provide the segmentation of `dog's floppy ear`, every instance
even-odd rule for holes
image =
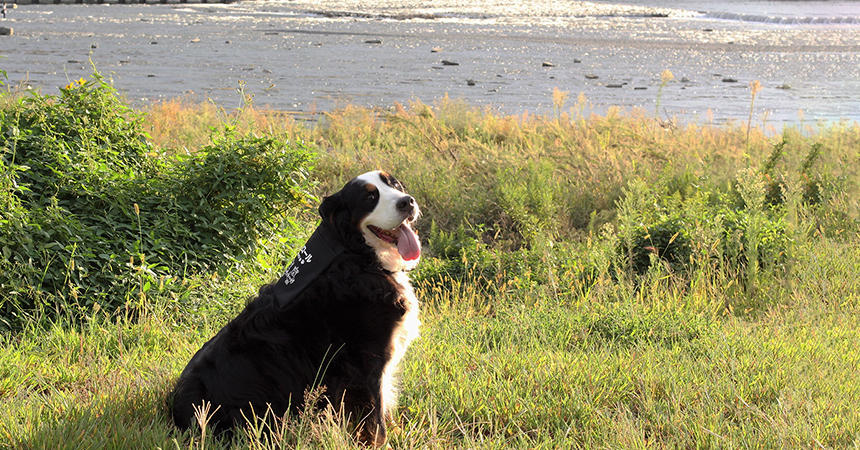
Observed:
[[[324,222],[327,222],[333,224],[335,219],[334,216],[337,211],[343,209],[342,193],[340,191],[324,198],[319,207],[319,213]]]

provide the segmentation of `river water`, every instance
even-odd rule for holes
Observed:
[[[91,61],[134,105],[181,96],[200,101],[211,100],[230,109],[241,104],[240,85],[258,106],[310,113],[348,104],[385,107],[414,100],[430,103],[447,96],[510,114],[551,112],[553,88],[587,97],[586,112],[605,113],[611,105],[698,123],[745,121],[750,111],[750,83],[758,79],[762,86],[753,109],[755,121],[779,129],[782,125],[846,119],[860,122],[860,1],[703,1],[633,0],[609,2],[467,0],[286,0],[194,5],[33,5],[14,8],[0,25],[14,27],[14,35],[0,37],[0,68],[8,72],[8,83],[55,93],[57,87],[92,72]],[[668,69],[674,77],[661,88],[661,73]]]

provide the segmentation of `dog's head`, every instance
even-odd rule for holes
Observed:
[[[320,206],[319,211],[324,223],[332,227],[334,231],[342,237],[347,245],[354,244],[370,247],[373,251],[384,269],[391,271],[410,270],[418,264],[421,252],[420,242],[413,228],[413,224],[420,214],[420,210],[413,197],[407,194],[402,183],[388,173],[380,171],[373,171],[361,175],[348,182],[340,191],[325,198]]]

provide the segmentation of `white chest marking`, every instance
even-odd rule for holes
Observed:
[[[382,397],[383,413],[386,418],[391,418],[391,413],[397,405],[397,376],[400,363],[410,343],[419,336],[420,321],[419,316],[419,304],[406,272],[397,272],[393,276],[403,290],[406,312],[400,322],[395,325],[390,342],[391,356],[383,371],[382,378]]]

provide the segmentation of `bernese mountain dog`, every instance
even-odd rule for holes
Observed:
[[[210,425],[218,434],[244,425],[253,414],[261,416],[269,409],[277,416],[303,409],[306,390],[324,385],[322,399],[356,424],[359,440],[378,446],[386,440],[386,425],[397,402],[396,377],[399,364],[409,344],[419,335],[419,305],[407,274],[420,260],[421,246],[413,227],[421,209],[396,178],[382,171],[372,171],[350,180],[341,190],[323,199],[319,209],[321,223],[279,281],[262,287],[254,299],[195,354],[181,374],[172,395],[172,417],[179,429],[187,429],[194,421],[196,408],[209,403]]]

